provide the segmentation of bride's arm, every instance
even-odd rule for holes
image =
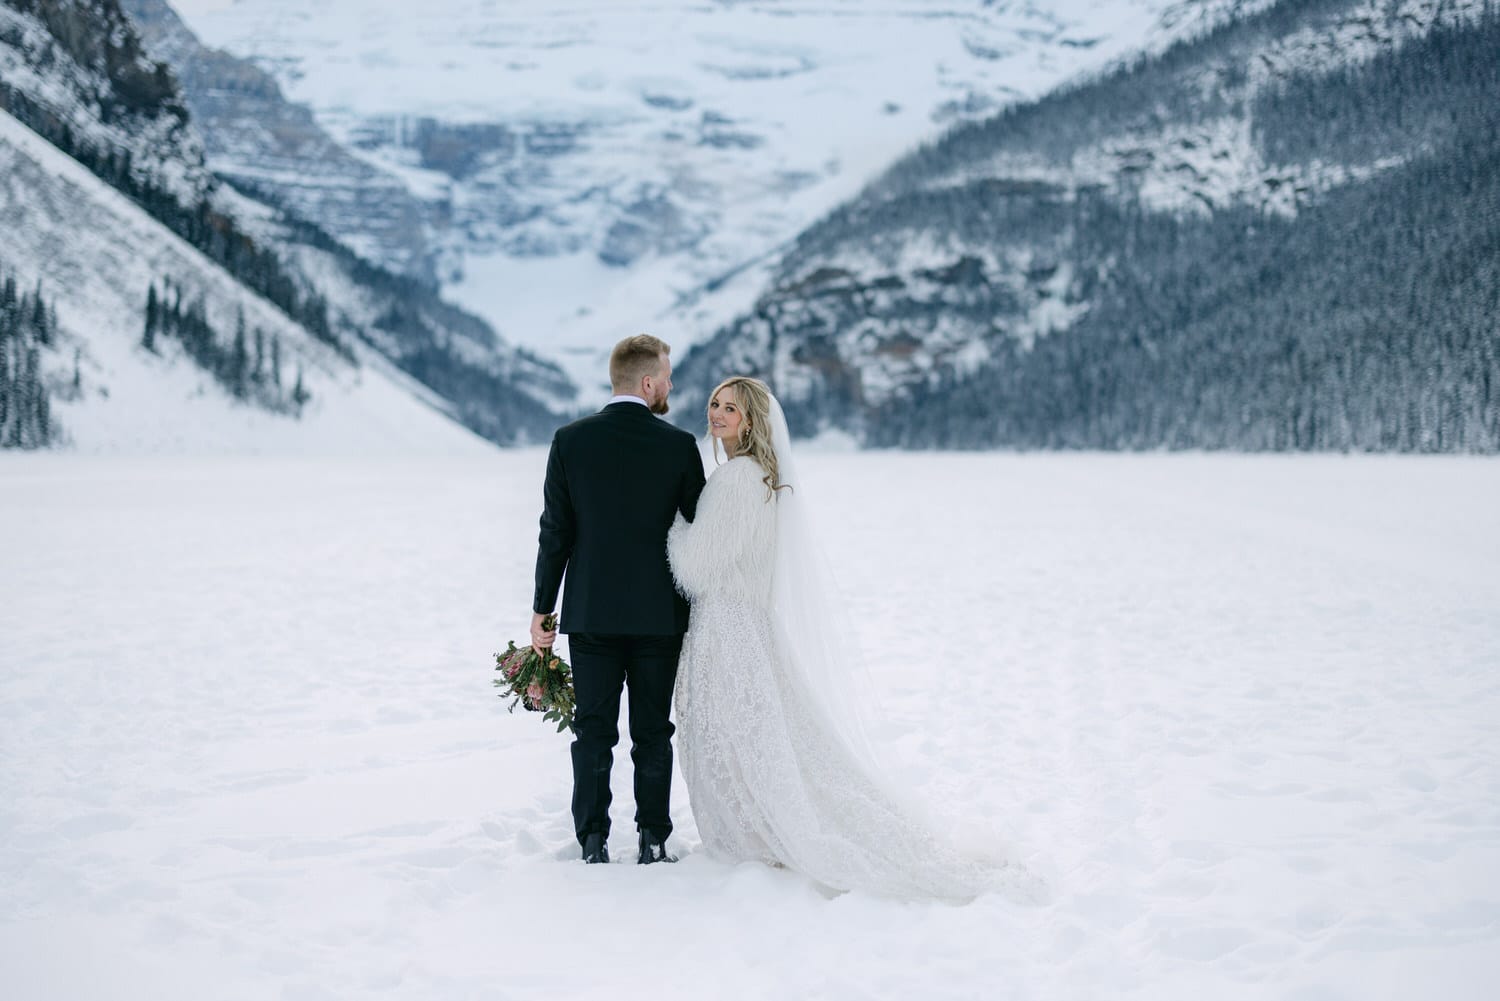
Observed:
[[[668,534],[668,558],[673,575],[682,591],[689,596],[702,593],[734,568],[748,547],[757,545],[763,521],[772,513],[767,507],[766,492],[759,466],[751,460],[730,462],[719,469],[701,496],[694,521],[689,523],[678,514]]]

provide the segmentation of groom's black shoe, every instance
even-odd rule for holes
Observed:
[[[677,857],[668,853],[662,840],[647,831],[641,831],[639,838],[639,853],[638,864],[650,864],[658,862],[674,863],[678,861]]]
[[[582,852],[582,859],[587,863],[609,863],[609,857],[605,841],[605,835],[601,833],[591,833],[585,836]]]

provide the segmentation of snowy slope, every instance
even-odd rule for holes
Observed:
[[[1309,447],[1313,435],[1239,433],[1255,421],[1288,423],[1318,400],[1320,425],[1365,423],[1361,440],[1322,438],[1316,447],[1407,448],[1497,447],[1492,319],[1483,315],[1495,283],[1486,220],[1495,212],[1491,190],[1461,180],[1467,171],[1492,178],[1495,29],[1481,0],[1285,0],[1143,59],[959,128],[903,158],[859,195],[809,227],[770,265],[754,301],[678,367],[685,409],[695,409],[727,370],[761,373],[779,388],[794,426],[871,432],[872,443],[971,447],[1001,443],[1079,447]],[[1395,384],[1482,402],[1438,431],[1436,418],[1410,436],[1396,410],[1427,414],[1432,408],[1353,374],[1388,365],[1410,369]],[[1413,345],[1435,322],[1380,301],[1381,290],[1404,288],[1432,297],[1431,310],[1449,317],[1444,346]],[[1394,401],[1378,420],[1325,418],[1348,398],[1350,413],[1371,398]],[[1134,402],[1163,400],[1180,388],[1181,397],[1148,420],[1129,412]],[[1443,192],[1420,172],[1448,159],[1435,175],[1457,179]],[[1437,246],[1458,260],[1439,266]]]
[[[1002,150],[979,160],[962,159],[952,169],[926,171],[917,188],[935,190],[993,176],[1077,187],[1117,187],[1125,174],[1143,205],[1157,210],[1211,214],[1213,210],[1244,201],[1287,216],[1325,191],[1398,166],[1419,149],[1357,163],[1282,163],[1263,151],[1249,107],[1255,96],[1275,89],[1300,74],[1328,74],[1365,64],[1431,32],[1436,26],[1473,22],[1486,6],[1484,0],[1362,0],[1323,7],[1287,4],[1284,12],[1292,30],[1269,28],[1198,61],[1187,74],[1200,93],[1202,107],[1189,115],[1125,116],[1072,145],[1068,157],[1043,158],[1033,149],[1014,155]],[[1238,8],[1239,14],[1273,5],[1261,3]],[[904,187],[898,182],[885,186],[887,193]]]
[[[6,1001],[221,1001],[407,999],[426,1001],[767,1001],[1490,1001],[1500,977],[1500,588],[1500,462],[1454,458],[862,454],[807,457],[826,511],[824,540],[884,699],[877,735],[897,750],[923,794],[1018,835],[1055,878],[1051,903],[1023,908],[989,896],[964,907],[824,894],[796,873],[706,857],[680,783],[673,801],[677,866],[581,865],[570,827],[568,742],[532,715],[507,715],[490,686],[494,651],[526,630],[543,450],[510,450],[482,462],[117,461],[52,455],[0,456],[0,960]],[[632,847],[630,762],[623,746],[613,768],[615,852]]]
[[[341,241],[397,272],[432,279],[426,260],[425,203],[411,195],[400,182],[340,146],[318,126],[307,107],[286,102],[275,80],[253,65],[226,52],[202,45],[165,0],[120,0],[152,58],[170,64],[202,139],[210,167],[235,185],[269,186],[279,202],[303,218],[338,219]]]
[[[1017,3],[796,0],[749,4],[655,3],[491,3],[451,0],[420,4],[342,0],[312,6],[292,0],[180,0],[175,5],[204,42],[248,58],[273,74],[289,98],[309,104],[325,130],[437,208],[429,237],[441,281],[510,339],[571,358],[570,372],[585,386],[599,379],[598,347],[647,326],[677,345],[695,341],[752,301],[766,256],[916,143],[1011,100],[1039,95],[1068,77],[1103,65],[1151,39],[1192,29],[1226,5],[1134,0]],[[265,183],[306,187],[319,165],[297,168],[270,154],[260,163],[243,148],[215,159],[216,169],[257,174]],[[316,220],[368,251],[379,238],[329,200],[328,217]],[[408,252],[391,241],[393,261]]]
[[[76,351],[82,387],[78,399],[56,399],[55,414],[74,444],[86,451],[173,451],[339,453],[427,452],[481,454],[488,446],[413,395],[413,387],[372,356],[357,367],[314,339],[272,305],[252,293],[130,201],[7,114],[0,112],[0,228],[5,234],[5,260],[27,287],[38,281],[55,302],[65,340],[50,360],[59,381],[70,380]],[[202,296],[216,329],[232,333],[240,309],[250,325],[281,341],[287,381],[300,369],[312,398],[300,419],[273,414],[235,401],[170,341],[159,342],[157,356],[140,347],[147,289],[165,276],[183,285],[187,301]]]
[[[82,25],[72,32],[72,52],[60,43],[53,30],[25,4],[0,3],[0,84],[45,107],[50,116],[67,125],[75,139],[99,149],[128,154],[132,161],[131,178],[171,193],[182,205],[190,204],[210,193],[215,182],[204,164],[201,138],[185,124],[185,113],[167,86],[149,97],[122,94],[127,79],[138,89],[153,64],[125,34],[128,23],[118,7],[89,7],[81,4],[67,12]],[[67,15],[58,11],[58,20],[67,25]]]

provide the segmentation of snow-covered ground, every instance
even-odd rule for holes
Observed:
[[[1054,883],[1050,903],[1029,907],[987,897],[965,906],[826,895],[793,872],[715,863],[702,853],[680,785],[675,804],[679,866],[586,866],[573,859],[566,740],[534,717],[507,714],[490,687],[492,653],[525,630],[544,455],[534,450],[460,460],[132,459],[70,455],[0,455],[0,960],[7,1000],[94,998],[1017,998],[1266,999],[1490,998],[1500,971],[1500,462],[1459,458],[813,454],[807,463],[825,509],[826,540],[881,690],[882,731],[928,796],[1010,830]],[[622,749],[615,775],[616,853],[631,848],[629,761]]]

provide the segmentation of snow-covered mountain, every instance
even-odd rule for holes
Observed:
[[[279,202],[305,220],[340,220],[340,237],[346,245],[400,273],[432,281],[427,242],[433,207],[408,191],[401,180],[342,147],[317,123],[308,107],[287,101],[275,79],[251,62],[203,44],[165,0],[121,0],[152,58],[168,63],[181,83],[184,98],[203,141],[208,162],[220,176],[248,190],[267,185]]]
[[[422,400],[413,382],[384,366],[372,352],[360,352],[362,366],[319,340],[127,198],[5,112],[0,112],[0,226],[6,234],[0,260],[24,288],[39,283],[58,314],[60,337],[43,355],[43,379],[53,390],[52,418],[63,441],[86,451],[291,452],[479,452],[484,443]],[[185,347],[163,336],[152,351],[143,346],[144,306],[150,288],[169,276],[190,302],[201,301],[212,326],[231,333],[240,319],[276,350],[287,397],[297,384],[308,399],[293,412],[236,398],[193,360]]]
[[[267,427],[266,442],[299,440],[317,449],[315,426],[339,426],[339,441],[394,444],[470,437],[445,426],[450,417],[496,441],[528,440],[549,432],[572,390],[557,368],[507,346],[486,323],[441,300],[430,288],[372,265],[294,215],[222,184],[204,163],[203,146],[170,69],[147,53],[117,0],[0,2],[1,219],[7,239],[0,251],[0,280],[43,289],[28,300],[56,308],[59,324],[4,324],[0,389],[27,401],[28,431],[11,422],[8,441],[33,444],[47,440],[42,415],[50,387],[63,437],[82,447],[258,447],[238,426]],[[234,418],[205,419],[205,413],[228,410]]]
[[[752,301],[775,250],[910,148],[956,122],[974,119],[1217,15],[1225,2],[1169,4],[1164,0],[1021,2],[874,0],[769,0],[757,4],[668,0],[557,5],[541,0],[503,4],[473,0],[335,0],[313,6],[293,0],[178,0],[174,5],[205,44],[252,60],[349,154],[326,155],[287,114],[257,126],[236,111],[243,71],[184,78],[195,106],[217,105],[208,127],[211,166],[227,176],[250,178],[378,262],[437,277],[454,296],[518,343],[562,356],[585,387],[600,377],[599,350],[625,333],[648,328],[681,346],[699,339]],[[388,211],[373,211],[361,189],[388,190],[393,177],[406,187]]]
[[[241,287],[231,294],[174,258],[140,283],[156,305],[121,306],[116,328],[158,323],[208,391],[277,416],[316,411],[323,396],[269,379],[267,358],[307,340],[307,367],[397,368],[418,381],[407,388],[494,441],[534,440],[601,391],[602,353],[620,333],[647,327],[679,344],[680,412],[729,368],[770,376],[802,433],[835,426],[885,445],[1500,449],[1493,225],[1499,213],[1500,20],[1482,0],[1123,0],[1059,13],[1006,4],[798,2],[552,6],[436,0],[422,9],[339,0],[311,11],[277,0],[183,0],[192,25],[217,29],[234,52],[205,46],[162,0],[5,0],[0,5],[0,107],[106,187],[55,192],[55,201],[108,204],[114,190]],[[0,433],[36,437],[46,425],[36,360],[66,399],[87,399],[88,345],[54,345],[47,304],[64,314],[118,242],[147,241],[147,231],[115,212],[63,254],[45,248],[93,220],[64,210],[39,215],[21,182],[45,156],[13,138],[5,220],[32,230],[0,262],[0,281],[40,282],[51,294],[3,295],[1,382],[25,394],[25,430],[0,406]],[[440,299],[432,274],[536,350],[517,350],[482,319]],[[240,297],[254,295],[304,333],[300,340],[263,325]],[[186,99],[157,53],[177,61],[191,89]],[[881,172],[876,167],[924,136],[932,140]],[[144,52],[120,7],[138,17],[151,47]]]
[[[1500,17],[1482,0],[1284,0],[1240,8],[1211,31],[1156,50],[1114,70],[956,129],[897,163],[860,195],[805,231],[776,261],[757,301],[680,364],[676,378],[686,413],[724,371],[754,371],[772,379],[802,433],[838,426],[874,443],[928,446],[1331,448],[1494,451],[1500,448],[1500,352],[1494,305],[1500,282],[1494,235],[1500,223]]]

